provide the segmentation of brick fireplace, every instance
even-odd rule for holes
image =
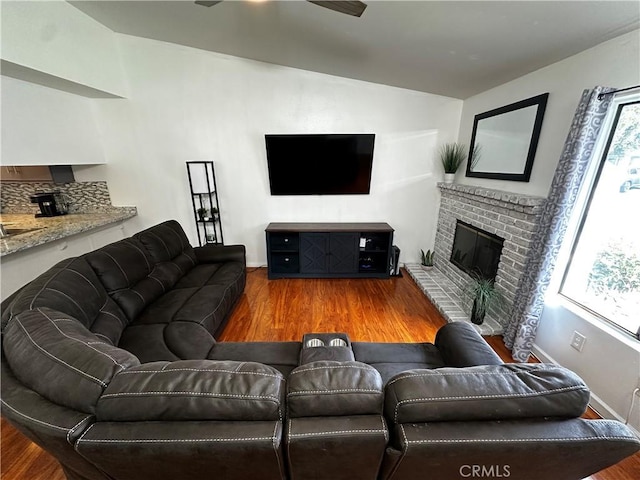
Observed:
[[[440,183],[441,200],[436,231],[434,269],[425,272],[418,264],[409,264],[405,266],[410,275],[448,321],[469,321],[472,300],[464,292],[472,277],[450,262],[457,220],[462,221],[504,239],[503,247],[496,276],[496,285],[506,301],[502,307],[491,310],[482,325],[476,326],[483,335],[495,335],[503,332],[521,275],[523,274],[533,235],[542,210],[544,198],[467,185]]]

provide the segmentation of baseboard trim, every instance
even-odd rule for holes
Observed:
[[[589,406],[600,416],[605,419],[617,420],[623,423],[625,422],[626,418],[620,415],[615,411],[597,395],[591,392],[591,396]],[[556,361],[542,349],[535,345],[532,347],[532,354],[538,358],[542,363],[552,363],[557,365],[561,365]],[[636,435],[640,436],[640,431],[636,429],[632,424],[626,424]]]

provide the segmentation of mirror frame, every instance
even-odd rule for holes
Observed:
[[[531,179],[530,178],[545,111],[549,93],[546,93],[479,114],[474,117],[474,121],[468,159],[467,162],[466,177],[472,177],[527,182]],[[472,170],[472,163],[473,152],[475,148],[475,141],[479,122],[485,119],[501,115],[536,105],[537,109],[535,119],[531,127],[530,141],[527,156],[522,173],[508,173],[490,172],[478,170]]]

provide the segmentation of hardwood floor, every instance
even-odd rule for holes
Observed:
[[[355,341],[418,342],[433,341],[437,329],[446,322],[405,272],[404,277],[387,280],[345,279],[292,279],[268,281],[265,268],[249,271],[246,290],[221,337],[220,341],[281,341],[300,340],[303,334],[309,332],[345,332]],[[55,460],[23,436],[2,418],[0,435],[2,452],[0,476],[3,480],[64,480],[64,474]],[[640,453],[589,478],[588,480],[640,480]],[[487,337],[488,342],[505,361],[513,361],[500,337]],[[590,411],[584,417],[599,418],[595,412]]]

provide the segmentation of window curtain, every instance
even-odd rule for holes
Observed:
[[[519,362],[526,362],[529,358],[544,305],[544,296],[554,269],[557,255],[565,235],[569,219],[574,210],[577,195],[583,183],[586,170],[591,160],[595,144],[611,101],[611,96],[607,95],[600,101],[597,96],[614,90],[607,87],[597,87],[583,92],[576,111],[547,197],[525,266],[524,273],[519,282],[512,311],[504,335],[505,344],[512,352],[513,358]]]

